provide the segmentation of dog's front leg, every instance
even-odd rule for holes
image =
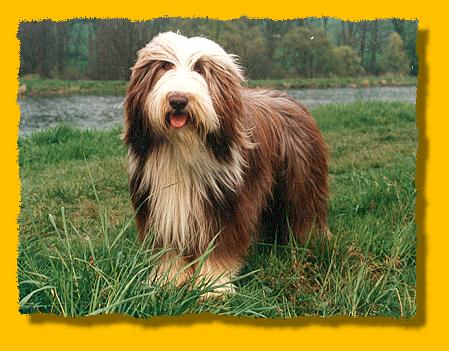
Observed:
[[[160,259],[158,263],[152,270],[149,275],[148,280],[150,285],[156,284],[161,285],[165,285],[172,284],[178,287],[182,285],[192,277],[194,269],[191,265],[189,267],[189,261],[175,250],[171,250],[164,254]]]
[[[199,283],[209,284],[214,287],[213,291],[207,293],[203,295],[204,299],[224,296],[235,293],[235,287],[232,281],[239,273],[243,265],[243,260],[239,257],[224,257],[218,253],[213,253],[198,267],[200,270],[198,280]]]

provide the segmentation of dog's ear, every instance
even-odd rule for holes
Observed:
[[[236,74],[221,64],[212,60],[207,60],[205,72],[205,77],[214,106],[216,112],[220,117],[225,118],[233,116],[237,117],[242,114],[242,97],[241,76]]]
[[[132,148],[134,152],[141,154],[145,154],[150,151],[154,142],[155,142],[148,116],[145,110],[145,100],[154,84],[157,79],[157,72],[160,65],[154,61],[145,61],[140,58],[132,69],[130,81],[128,85],[124,106],[124,110],[125,128],[123,136],[124,143]]]
[[[211,59],[204,62],[204,76],[207,83],[216,114],[217,114],[220,122],[220,130],[213,133],[207,136],[208,143],[218,160],[225,161],[231,157],[231,148],[232,144],[239,145],[245,145],[245,139],[242,125],[243,112],[242,89],[241,81],[242,77],[238,69],[233,70],[228,68],[220,63]]]

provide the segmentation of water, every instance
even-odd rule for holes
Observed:
[[[22,97],[18,99],[21,112],[19,131],[19,135],[26,135],[37,130],[54,127],[63,123],[68,124],[83,129],[107,129],[117,125],[123,123],[123,96],[52,96],[48,97]]]
[[[21,114],[19,135],[27,135],[34,131],[57,126],[63,122],[82,129],[106,129],[123,124],[123,96],[57,96],[55,97],[20,97],[18,101],[21,109]],[[387,87],[353,88],[307,89],[286,91],[292,96],[301,101],[308,107],[332,103],[349,103],[357,101],[367,101],[371,100],[384,101],[399,101],[415,103],[416,97],[416,87]]]

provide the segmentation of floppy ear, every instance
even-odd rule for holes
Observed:
[[[143,60],[139,57],[138,61],[132,69],[132,74],[128,86],[124,106],[125,128],[123,136],[123,140],[125,144],[131,147],[132,151],[142,155],[147,154],[153,147],[156,140],[156,136],[152,131],[148,116],[145,110],[145,100],[157,79],[157,73],[160,65],[154,61]]]
[[[143,179],[143,170],[148,153],[153,149],[157,140],[156,134],[152,132],[151,125],[145,107],[145,101],[151,89],[154,85],[157,79],[159,66],[157,62],[142,59],[142,55],[139,52],[139,57],[136,64],[132,69],[131,77],[128,86],[124,106],[124,117],[125,128],[123,136],[123,141],[129,148],[130,153],[129,157],[135,161],[129,163],[129,186],[133,207],[136,212],[136,219],[140,239],[143,240],[146,234],[146,225],[148,218],[148,205],[147,201],[149,194],[149,187],[145,188],[147,190],[141,191],[140,190]]]
[[[246,141],[242,123],[243,113],[242,88],[241,83],[242,76],[238,76],[221,64],[211,59],[204,59],[204,75],[214,107],[215,111],[219,118],[220,124],[220,130],[212,133],[207,136],[208,143],[217,159],[225,161],[231,157],[231,145],[245,145]]]
[[[205,59],[205,78],[208,85],[210,94],[217,114],[222,118],[226,118],[229,116],[234,116],[239,117],[242,113],[242,88],[240,82],[242,77],[236,75],[221,64],[211,59]]]

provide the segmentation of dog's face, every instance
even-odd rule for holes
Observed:
[[[233,118],[240,114],[241,102],[240,90],[243,77],[235,56],[227,54],[219,45],[205,38],[187,38],[178,34],[170,32],[158,35],[145,47],[139,51],[137,62],[133,68],[125,106],[128,129],[134,125],[149,133],[153,139],[158,139],[161,143],[165,140],[187,142],[193,138],[206,142],[208,138],[227,132],[232,133]],[[125,141],[128,135],[134,132],[127,130],[125,134]]]

